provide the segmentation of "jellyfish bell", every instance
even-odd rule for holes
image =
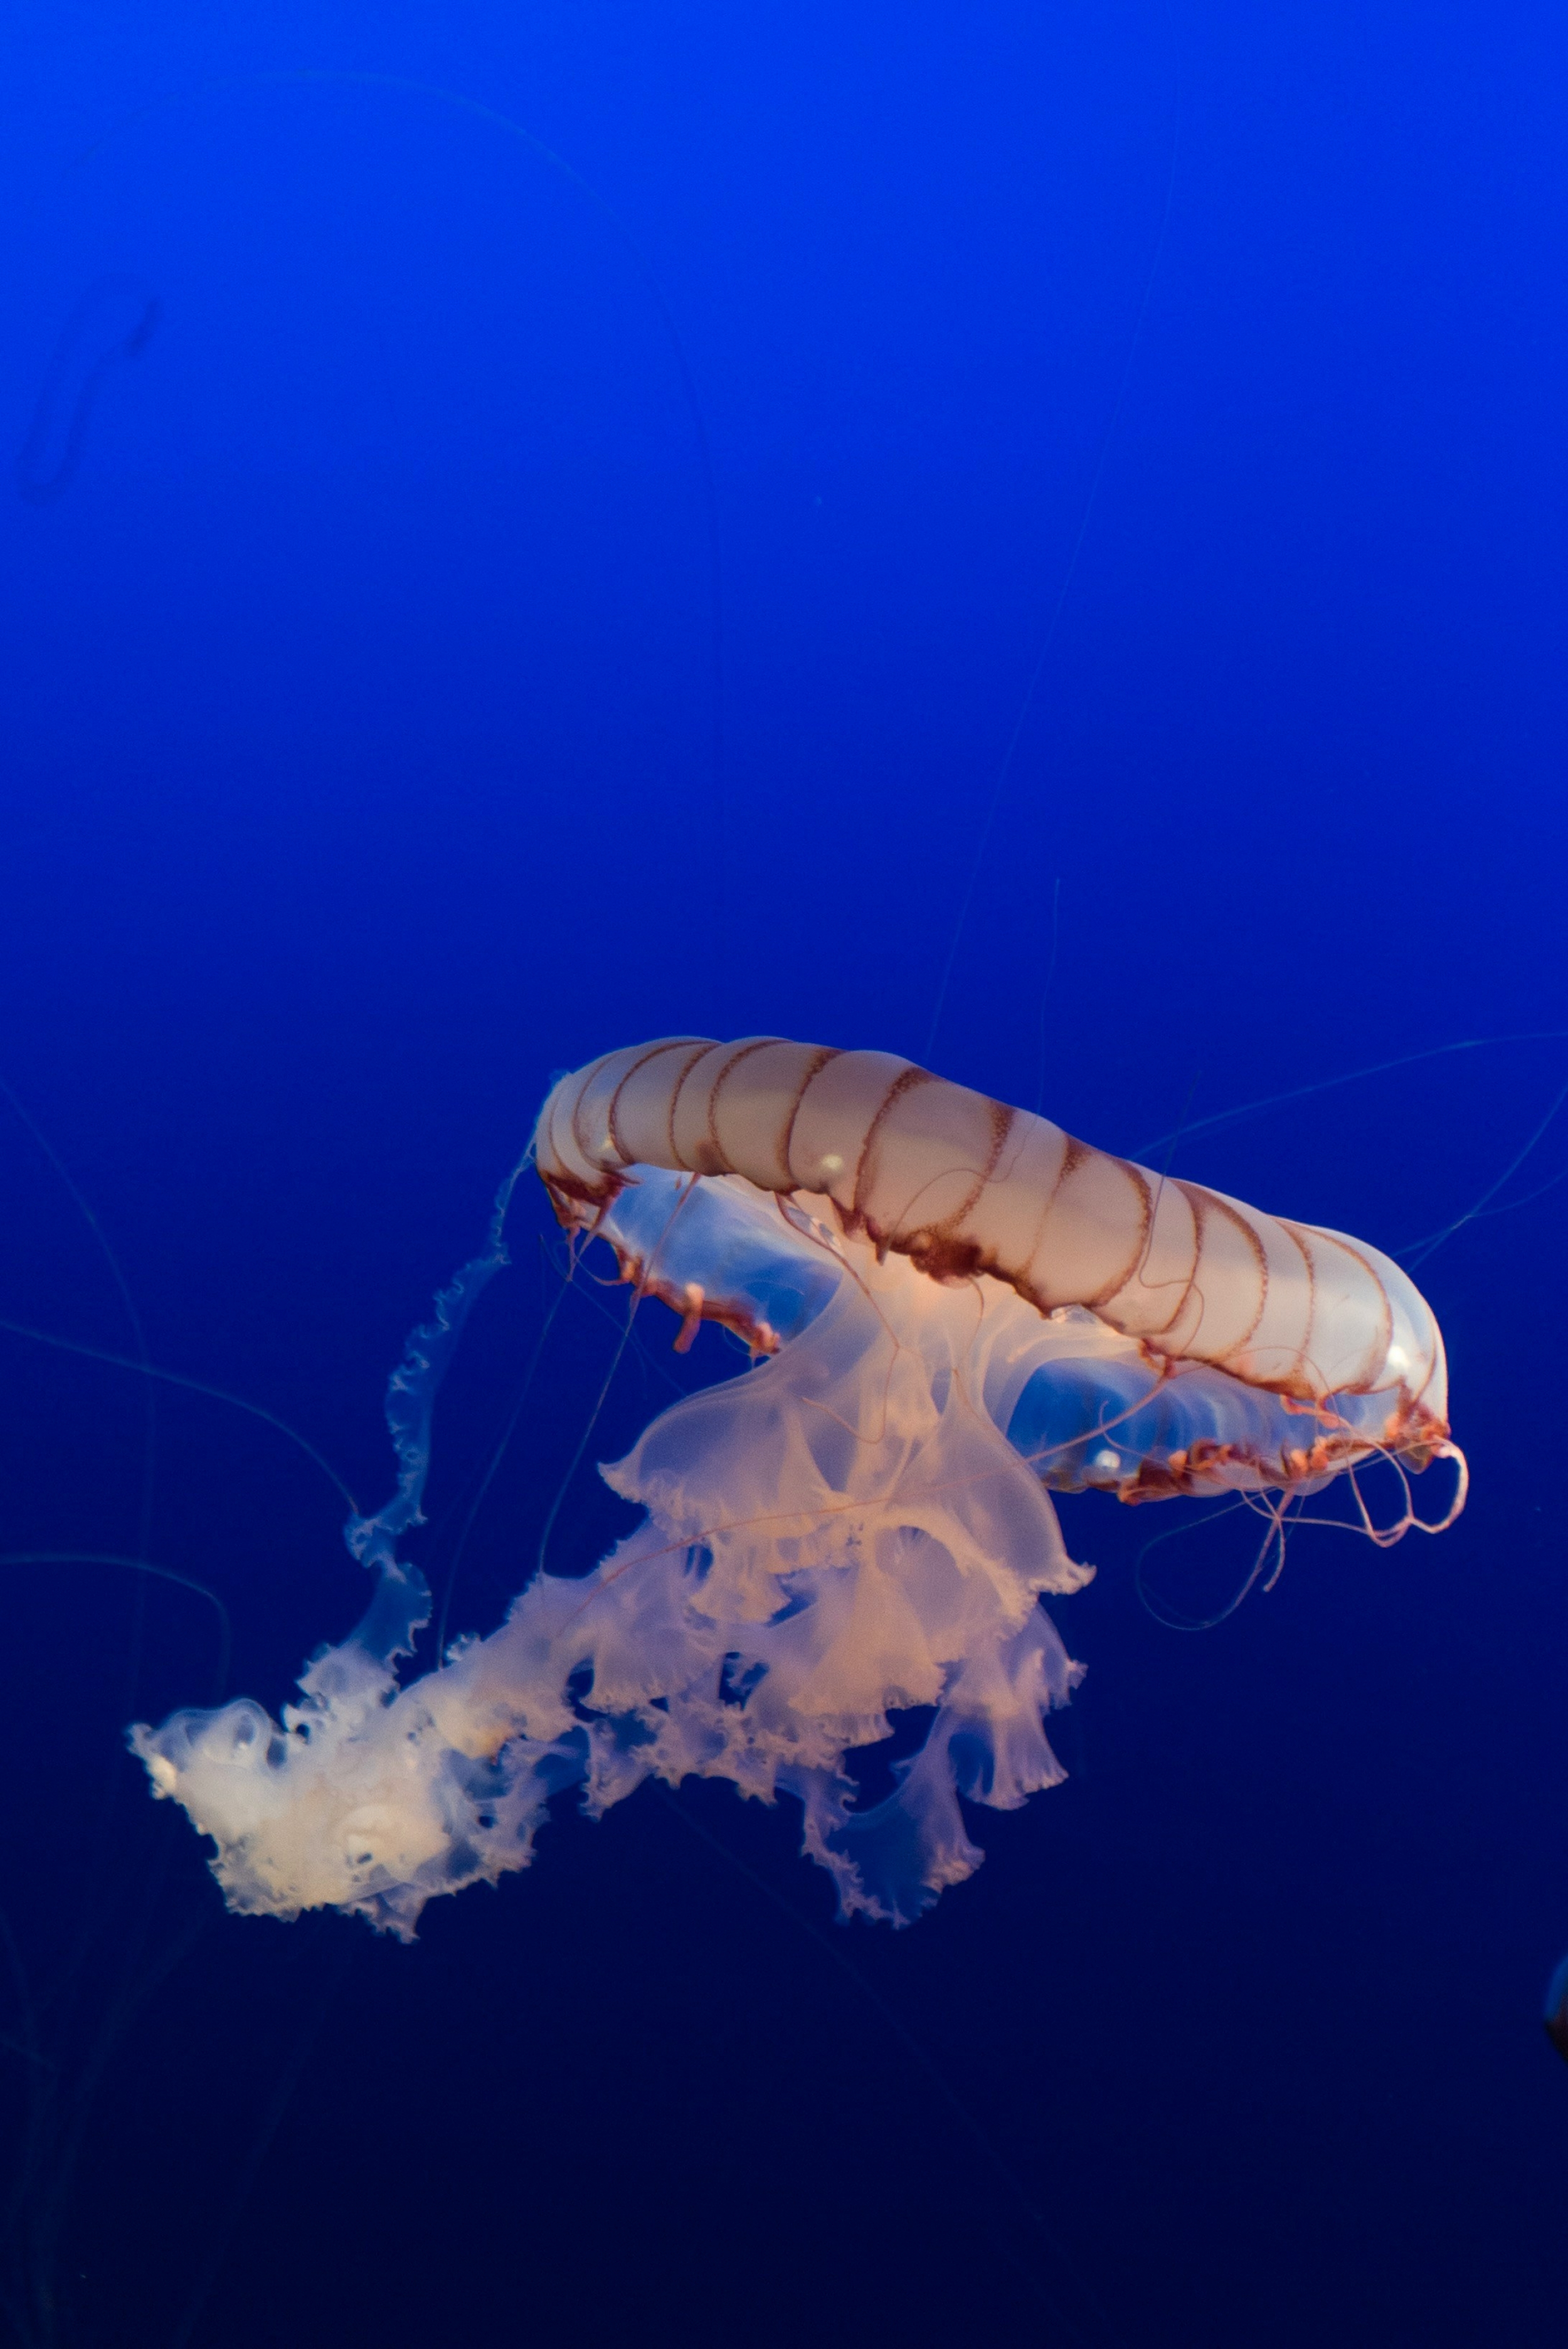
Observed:
[[[1341,1234],[1266,1216],[1201,1185],[1155,1174],[1078,1142],[1044,1117],[1015,1110],[884,1053],[838,1051],[766,1038],[723,1045],[683,1038],[615,1052],[556,1082],[534,1133],[534,1161],[565,1226],[592,1230],[641,1167],[740,1178],[758,1191],[822,1206],[842,1237],[903,1254],[937,1283],[982,1275],[1006,1284],[1042,1315],[1078,1308],[1165,1365],[1211,1364],[1243,1385],[1314,1407],[1346,1399],[1367,1432],[1380,1411],[1378,1443],[1422,1465],[1447,1443],[1445,1354],[1434,1315],[1406,1274],[1386,1256]]]
[[[157,1795],[176,1799],[218,1848],[212,1864],[232,1909],[282,1917],[333,1905],[407,1938],[428,1898],[526,1865],[552,1795],[573,1784],[596,1816],[650,1778],[723,1777],[746,1795],[800,1803],[805,1852],[833,1876],[841,1912],[907,1924],[980,1863],[958,1799],[1008,1809],[1063,1778],[1044,1726],[1080,1678],[1042,1600],[1069,1596],[1091,1573],[1067,1554],[1049,1491],[1097,1488],[1134,1503],[1183,1495],[1241,1494],[1270,1511],[1379,1457],[1408,1472],[1449,1458],[1460,1480],[1443,1525],[1463,1506],[1463,1461],[1449,1438],[1443,1343],[1429,1307],[1397,1265],[1346,1236],[1279,1219],[1079,1144],[1057,1128],[882,1053],[833,1051],[766,1038],[726,1045],[683,1038],[611,1054],[554,1085],[529,1154],[568,1233],[610,1243],[634,1306],[657,1298],[679,1315],[678,1344],[712,1319],[745,1341],[750,1367],[661,1412],[605,1481],[645,1513],[636,1529],[586,1575],[534,1574],[493,1634],[458,1640],[431,1671],[400,1684],[397,1669],[429,1612],[424,1582],[397,1554],[424,1492],[433,1392],[472,1299],[503,1257],[504,1191],[489,1253],[460,1273],[393,1379],[387,1406],[402,1471],[393,1502],[348,1533],[380,1584],[366,1620],[311,1662],[280,1723],[249,1700],[131,1731]],[[849,1760],[911,1707],[931,1707],[930,1730],[884,1801],[860,1806]]]

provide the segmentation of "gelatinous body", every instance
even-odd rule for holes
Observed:
[[[535,1140],[537,1164],[563,1222],[590,1227],[634,1164],[741,1176],[768,1192],[824,1195],[843,1228],[903,1255],[938,1279],[983,1271],[1006,1282],[1040,1311],[1079,1306],[1161,1357],[1212,1363],[1246,1383],[1306,1401],[1351,1392],[1387,1396],[1384,1443],[1417,1454],[1446,1438],[1446,1373],[1440,1335],[1427,1303],[1394,1262],[1345,1235],[1264,1215],[1198,1185],[1162,1176],[1077,1142],[1047,1119],[997,1102],[893,1057],[757,1038],[730,1044],[670,1039],[614,1053],[560,1081],[543,1107]]]
[[[501,1249],[464,1270],[394,1380],[388,1406],[404,1475],[389,1508],[350,1527],[351,1547],[381,1572],[378,1599],[354,1636],[314,1660],[279,1723],[249,1701],[132,1733],[155,1785],[217,1841],[215,1868],[232,1908],[283,1916],[333,1904],[407,1935],[428,1897],[525,1865],[552,1794],[573,1783],[598,1814],[650,1776],[723,1776],[745,1794],[801,1802],[806,1851],[835,1877],[841,1909],[906,1923],[980,1862],[957,1798],[1008,1809],[1062,1776],[1043,1725],[1078,1676],[1040,1601],[1088,1579],[1067,1554],[1047,1489],[1098,1485],[1131,1501],[1182,1493],[1309,1491],[1379,1450],[1418,1466],[1447,1445],[1441,1341],[1424,1301],[1385,1258],[1336,1236],[1266,1218],[1186,1185],[1173,1221],[1159,1180],[884,1056],[681,1043],[618,1055],[556,1085],[535,1133],[536,1164],[566,1225],[610,1241],[635,1300],[657,1296],[682,1316],[681,1339],[712,1318],[747,1340],[752,1367],[665,1410],[605,1478],[647,1513],[640,1527],[587,1575],[535,1574],[493,1634],[456,1643],[438,1668],[399,1687],[396,1666],[428,1613],[423,1581],[396,1554],[422,1494],[433,1389],[462,1315]],[[847,1759],[913,1707],[934,1709],[927,1737],[883,1802],[860,1808]]]

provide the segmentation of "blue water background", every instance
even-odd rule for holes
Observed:
[[[1254,1201],[1401,1249],[1480,1202],[1566,1081],[1563,25],[1547,6],[1274,5],[397,6],[345,3],[236,18],[187,6],[15,13],[0,109],[6,296],[0,309],[0,1072],[96,1217],[0,1102],[0,1315],[116,1356],[140,1351],[106,1237],[156,1362],[297,1427],[366,1503],[390,1486],[383,1383],[432,1291],[473,1250],[552,1072],[646,1034],[771,1032],[896,1050],[1127,1151]],[[913,1932],[838,1931],[796,1824],[711,1785],[552,1826],[528,1875],[433,1906],[411,1951],[340,1920],[227,1920],[184,1817],[149,1802],[120,1727],[213,1692],[217,1617],[200,1595],[108,1565],[6,1567],[0,2069],[5,2322],[19,2343],[251,2348],[304,2322],[316,2342],[1029,2340],[1141,2348],[1562,2343],[1568,2326],[1568,2077],[1540,2031],[1540,1993],[1568,1938],[1568,1598],[1559,1476],[1567,1184],[1511,1206],[1568,1166],[1568,1111],[1502,1191],[1427,1263],[1475,1492],[1457,1529],[1384,1553],[1344,1533],[1299,1537],[1278,1585],[1203,1635],[1157,1619],[1218,1612],[1252,1556],[1233,1522],[1139,1557],[1177,1517],[1086,1495],[1062,1513],[1097,1581],[1055,1612],[1088,1679],[1058,1728],[1068,1785],[977,1827],[988,1861]],[[364,1603],[331,1483],[273,1426],[188,1390],[158,1387],[150,1493],[143,1379],[0,1332],[0,1554],[139,1554],[217,1592],[233,1623],[229,1687],[279,1704],[304,1657]],[[460,1563],[452,1628],[490,1628],[525,1576],[615,1345],[614,1291],[569,1297]],[[441,1403],[425,1562],[437,1584],[559,1285],[547,1213],[530,1189]],[[713,1332],[683,1362],[650,1322],[587,1449],[612,1457],[678,1382],[734,1367]],[[586,1567],[629,1520],[585,1469],[553,1520],[551,1563]],[[1218,1112],[1471,1039],[1525,1039],[1422,1059],[1205,1131]]]

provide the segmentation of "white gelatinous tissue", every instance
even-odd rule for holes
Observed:
[[[648,1513],[641,1527],[585,1576],[535,1575],[490,1636],[459,1640],[437,1668],[400,1684],[397,1671],[428,1610],[422,1579],[396,1556],[398,1537],[419,1516],[433,1391],[473,1295],[503,1257],[498,1223],[490,1255],[464,1269],[395,1379],[388,1407],[404,1473],[393,1505],[350,1527],[351,1545],[382,1578],[371,1612],[352,1637],[313,1660],[279,1723],[249,1699],[130,1733],[158,1794],[176,1799],[217,1847],[213,1868],[232,1909],[285,1917],[332,1905],[407,1938],[426,1899],[527,1865],[552,1796],[573,1784],[597,1816],[647,1778],[726,1777],[746,1795],[802,1803],[805,1849],[835,1877],[842,1910],[907,1923],[979,1863],[956,1796],[1008,1809],[1062,1777],[1042,1724],[1078,1676],[1039,1600],[1088,1578],[1067,1556],[1047,1492],[1006,1433],[1022,1390],[1046,1354],[1095,1350],[985,1277],[945,1285],[734,1177],[685,1180],[641,1169],[603,1224],[626,1260],[667,1294],[692,1283],[779,1342],[777,1351],[663,1412],[606,1480]],[[893,1711],[934,1707],[927,1737],[884,1802],[859,1809],[845,1754],[886,1737]]]

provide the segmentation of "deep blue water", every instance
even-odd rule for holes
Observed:
[[[1561,2342],[1568,2332],[1568,2076],[1540,2030],[1541,1993],[1568,1940],[1568,1605],[1558,1484],[1568,1110],[1493,1196],[1566,1081],[1563,25],[1548,6],[1216,5],[278,5],[256,14],[111,5],[12,12],[1,88],[0,555],[0,1317],[108,1354],[148,1360],[274,1413],[368,1501],[390,1483],[381,1392],[406,1331],[477,1242],[552,1072],[646,1034],[774,1032],[899,1050],[1117,1150],[1165,1150],[1181,1174],[1399,1250],[1467,1216],[1420,1270],[1445,1328],[1471,1506],[1440,1541],[1298,1536],[1279,1584],[1204,1635],[1158,1619],[1217,1612],[1248,1562],[1227,1525],[1139,1554],[1175,1516],[1084,1495],[1062,1516],[1096,1582],[1054,1611],[1088,1680],[1057,1729],[1068,1785],[978,1826],[988,1863],[909,1933],[840,1929],[791,1816],[707,1785],[552,1825],[531,1872],[432,1906],[411,1951],[332,1915],[289,1926],[226,1917],[184,1817],[150,1801],[121,1728],[213,1692],[218,1616],[199,1593],[115,1566],[7,1565],[0,1899],[0,2317],[25,2349],[248,2349],[303,2323],[317,2342],[1016,2338],[1132,2349]],[[216,1593],[233,1626],[227,1686],[278,1705],[304,1657],[364,1602],[333,1485],[276,1427],[194,1391],[0,1332],[0,1556],[140,1556]],[[614,1295],[574,1288],[462,1560],[452,1625],[489,1630],[523,1578],[615,1344]],[[437,1585],[558,1284],[550,1216],[531,1191],[442,1399],[424,1562]],[[554,1521],[552,1562],[590,1564],[628,1518],[585,1470]],[[590,1452],[614,1457],[666,1394],[662,1342],[617,1379]],[[718,1376],[734,1361],[707,1332],[677,1375]]]

